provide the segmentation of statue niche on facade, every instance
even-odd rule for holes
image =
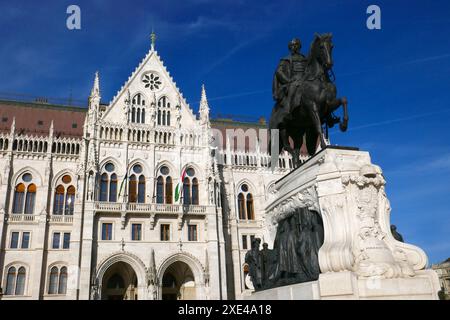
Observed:
[[[279,130],[278,152],[287,151],[292,155],[294,167],[300,166],[299,154],[305,137],[307,151],[311,155],[315,154],[318,143],[322,149],[326,147],[322,126],[325,125],[327,129],[339,123],[341,131],[346,131],[348,123],[347,101],[346,97],[338,98],[334,80],[332,52],[332,34],[316,34],[307,58],[300,53],[301,43],[299,39],[293,39],[288,46],[291,54],[281,60],[274,74],[272,90],[275,102],[269,123],[269,129],[275,129]],[[343,105],[343,119],[334,116],[333,112]],[[290,145],[289,137],[293,142],[293,146]],[[268,144],[275,143],[271,140]]]

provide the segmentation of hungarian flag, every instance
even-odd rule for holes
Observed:
[[[175,202],[179,202],[181,199],[182,190],[183,184],[184,179],[186,175],[186,169],[183,169],[180,179],[180,180],[177,185],[175,191]]]

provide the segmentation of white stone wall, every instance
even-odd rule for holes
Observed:
[[[166,269],[174,262],[181,261],[189,266],[195,278],[195,294],[197,299],[217,299],[238,298],[246,293],[243,270],[246,250],[242,248],[242,235],[254,235],[271,244],[270,236],[263,232],[265,208],[268,198],[270,185],[288,172],[289,168],[278,168],[274,171],[258,162],[250,166],[233,163],[218,164],[211,156],[209,110],[206,94],[203,88],[198,120],[168,73],[156,51],[151,50],[103,112],[100,108],[100,82],[97,74],[90,97],[83,138],[55,138],[51,127],[48,137],[27,137],[27,139],[43,139],[48,142],[48,150],[39,152],[24,152],[12,147],[17,134],[13,124],[10,133],[2,133],[0,138],[9,139],[9,146],[0,151],[0,285],[5,293],[8,266],[19,265],[26,267],[25,295],[19,296],[4,295],[2,299],[93,299],[96,291],[101,291],[102,276],[113,263],[122,261],[129,264],[135,272],[138,280],[138,299],[161,299],[161,289],[150,284],[152,267],[159,286]],[[127,172],[136,164],[141,164],[144,170],[146,195],[144,210],[131,209],[122,195],[115,204],[98,202],[98,186],[94,187],[93,179],[88,178],[90,172],[99,177],[108,162],[114,163],[118,189]],[[169,167],[174,189],[184,168],[191,167],[195,169],[199,185],[199,206],[182,215],[169,206],[162,211],[156,207],[156,181],[161,165]],[[17,179],[25,172],[31,173],[37,188],[34,215],[12,215],[13,197]],[[54,195],[58,180],[67,173],[76,189],[74,216],[53,216]],[[240,220],[237,211],[237,193],[243,182],[248,185],[253,196],[255,220]],[[67,266],[69,276],[66,294],[48,294],[50,270],[53,266]],[[131,98],[138,92],[145,97],[145,123],[130,123]],[[170,101],[171,125],[157,126],[157,102],[163,95]],[[31,231],[30,247],[26,249],[9,249],[11,231]],[[70,250],[52,249],[53,232],[71,232]],[[160,76],[162,84],[157,90],[148,90],[142,80],[144,75],[154,73]],[[104,222],[113,223],[112,240],[101,240],[101,227]],[[142,223],[142,241],[131,241],[131,227],[133,223]],[[160,227],[162,223],[171,225],[170,241],[160,241]],[[198,241],[188,241],[188,224],[197,224]],[[70,143],[79,147],[79,153],[52,147],[54,143],[58,144]],[[256,159],[269,157],[257,151],[250,155]],[[152,249],[155,254],[155,266],[152,265]],[[214,195],[213,184],[219,185]],[[221,192],[223,203],[217,202]]]

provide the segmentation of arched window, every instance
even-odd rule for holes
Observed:
[[[247,195],[247,219],[252,220],[254,220],[253,200],[252,194],[250,193],[249,193]]]
[[[244,220],[254,220],[255,218],[254,210],[253,197],[249,190],[249,186],[245,183],[241,185],[238,196],[238,203],[239,219]]]
[[[160,175],[157,179],[157,203],[164,203],[164,178],[161,176]]]
[[[169,126],[170,126],[170,104],[169,100],[166,96],[162,96],[158,101],[158,110],[157,114],[158,118],[158,125]]]
[[[113,163],[107,162],[103,168],[102,172],[103,172],[100,178],[99,201],[117,202],[117,185],[118,181],[117,176],[115,173],[115,167]]]
[[[238,198],[238,203],[239,219],[244,220],[246,216],[245,209],[245,204],[244,195],[241,193],[239,193]]]
[[[14,195],[13,212],[14,213],[22,213],[23,211],[24,204],[25,186],[23,183],[21,183],[16,186]]]
[[[156,197],[157,203],[161,203],[172,204],[173,200],[173,186],[172,179],[169,174],[170,174],[170,170],[167,166],[163,165],[158,171],[157,185],[156,190],[157,190]]]
[[[131,175],[129,179],[128,200],[131,203],[137,203],[135,202],[144,203],[145,201],[145,177],[143,173],[143,169],[142,165],[138,164],[134,164],[131,170]]]
[[[116,202],[117,200],[117,176],[114,172],[111,176],[111,179],[109,189],[109,202]]]
[[[129,197],[128,201],[131,203],[135,203],[137,199],[137,195],[136,194],[137,190],[137,186],[136,175],[135,176],[134,174],[130,176],[129,181]]]
[[[14,295],[23,296],[25,293],[26,271],[25,267],[21,266],[12,266],[8,268],[8,270],[6,280],[6,290],[5,294],[8,295]]]
[[[16,278],[16,268],[14,267],[10,267],[8,270],[7,277],[6,290],[5,294],[8,295],[14,295],[15,284]]]
[[[55,266],[51,268],[50,277],[49,283],[48,294],[57,294],[58,282],[58,268]]]
[[[68,215],[73,215],[74,211],[75,193],[75,187],[71,185],[67,189],[66,199],[65,208],[65,214]]]
[[[138,194],[138,203],[144,203],[145,201],[145,179],[144,175],[142,175],[139,177]]]
[[[103,173],[101,176],[100,191],[100,201],[107,201],[108,183],[108,175],[107,173]]]
[[[27,189],[27,191],[25,203],[25,208],[24,213],[27,214],[33,214],[34,212],[35,201],[36,195],[36,185],[34,184],[30,184]]]
[[[63,214],[64,202],[64,196],[65,190],[63,185],[58,185],[56,189],[55,190],[54,203],[53,214],[57,215],[61,215]]]
[[[60,271],[59,279],[58,294],[66,294],[67,288],[67,267],[62,267]]]
[[[198,205],[199,203],[199,185],[198,180],[195,176],[197,175],[195,171],[192,167],[188,167],[186,171],[185,177],[183,181],[183,204],[188,205]]]
[[[55,189],[53,203],[53,215],[63,215],[61,214],[69,215],[74,215],[75,194],[76,190],[72,184],[72,177],[69,175],[65,175],[57,181],[57,186]]]
[[[13,213],[21,213],[32,214],[34,213],[34,209],[37,189],[35,184],[33,182],[33,176],[29,173],[24,173],[19,177],[15,188],[13,202],[13,207],[12,209]]]
[[[191,196],[190,179],[187,177],[185,177],[183,183],[183,204],[187,205],[191,204]]]
[[[67,290],[67,280],[68,276],[67,267],[64,266],[60,268],[56,266],[53,266],[50,270],[49,278],[48,293],[49,294],[66,294]]]
[[[132,104],[131,119],[130,119],[132,123],[145,123],[145,98],[142,94],[138,93],[132,99]]]
[[[169,175],[166,179],[165,192],[165,203],[168,204],[172,204],[172,197],[173,199],[172,191],[173,189],[172,180],[170,176]]]
[[[198,184],[198,180],[197,178],[193,178],[192,183],[192,204],[194,205],[198,205],[199,203],[199,197]]]

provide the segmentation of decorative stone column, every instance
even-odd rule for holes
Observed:
[[[394,239],[390,230],[390,205],[385,192],[385,181],[380,167],[371,163],[369,153],[352,148],[328,147],[314,156],[300,167],[279,180],[274,187],[275,198],[267,207],[266,223],[273,242],[278,222],[293,214],[296,208],[305,207],[320,213],[322,217],[324,230],[324,242],[319,251],[319,262],[321,273],[318,281],[310,282],[310,286],[296,285],[297,290],[312,290],[308,297],[316,299],[335,298],[365,299],[378,298],[394,298],[398,299],[423,298],[437,299],[439,287],[437,275],[431,270],[425,270],[428,262],[427,257],[423,250],[413,245],[400,242]],[[296,295],[291,292],[291,298]]]

